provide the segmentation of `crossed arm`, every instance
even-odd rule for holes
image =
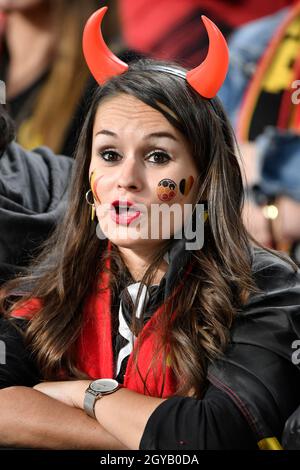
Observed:
[[[145,396],[137,393],[125,388],[121,388],[112,394],[104,396],[95,403],[95,413],[98,425],[102,427],[124,446],[121,448],[138,449],[145,427],[150,416],[153,412],[165,399]],[[91,381],[81,380],[76,381],[54,382],[46,382],[36,385],[35,389],[57,400],[74,409],[83,410],[84,393]],[[91,418],[92,421],[96,421]]]
[[[104,396],[96,402],[95,411],[97,420],[89,417],[83,410],[84,393],[90,381],[44,382],[30,388],[39,381],[39,375],[26,356],[18,338],[13,340],[14,329],[7,334],[3,333],[2,337],[7,343],[6,364],[0,366],[0,435],[0,447],[16,447],[54,449],[103,449],[107,450],[120,449],[157,449],[172,450],[195,449],[210,449],[257,448],[250,428],[230,398],[222,391],[213,386],[209,387],[203,400],[187,397],[173,397],[167,400],[141,395],[123,387],[110,395]]]
[[[149,416],[162,400],[143,396],[125,389],[121,389],[111,395],[104,397],[96,403],[95,409],[97,421],[91,418],[82,410],[84,393],[90,381],[73,381],[65,382],[42,383],[33,388],[18,386],[10,387],[0,390],[0,413],[1,417],[0,432],[0,447],[20,447],[54,449],[104,449],[108,450],[117,449],[138,449],[140,440]],[[134,408],[137,413],[132,413]]]
[[[167,400],[141,395],[122,387],[111,395],[106,395],[96,402],[95,410],[97,420],[91,418],[82,410],[84,394],[89,381],[69,381],[67,382],[46,382],[36,385],[34,389],[27,387],[9,387],[0,391],[0,446],[58,449],[145,449],[182,450],[231,449],[257,449],[256,440],[249,426],[227,394],[215,387],[210,386],[203,400],[187,397],[172,397]]]
[[[110,450],[117,449],[138,448],[147,420],[152,411],[162,400],[143,396],[127,390],[119,390],[111,396],[103,397],[97,404],[96,410],[98,421],[88,416],[83,410],[83,401],[84,393],[90,381],[77,381],[41,383],[34,388],[30,388],[40,380],[38,371],[25,349],[19,332],[0,316],[0,339],[6,346],[6,364],[0,363],[0,447],[15,447],[57,449],[105,449]]]
[[[0,389],[0,447],[11,447],[57,449],[126,449],[126,446],[111,435],[96,421],[89,417],[81,410],[66,405],[29,387],[16,386]]]

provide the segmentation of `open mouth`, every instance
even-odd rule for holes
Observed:
[[[115,201],[112,205],[112,211],[111,215],[114,221],[118,223],[123,223],[127,224],[134,220],[135,219],[140,216],[141,212],[132,204],[121,204],[117,201]]]
[[[135,213],[136,211],[133,207],[127,206],[123,206],[116,204],[118,205],[114,205],[114,208],[117,214],[125,214],[129,212],[131,208],[131,212]]]
[[[134,206],[131,202],[127,201],[121,202],[123,201],[116,201],[112,203],[112,209],[114,209],[116,213],[116,214],[121,215],[119,214],[124,214],[124,215],[129,213],[134,214],[137,212],[139,212],[139,209]]]

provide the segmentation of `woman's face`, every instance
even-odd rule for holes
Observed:
[[[169,239],[183,224],[187,217],[184,212],[188,206],[195,203],[198,172],[188,144],[182,134],[158,111],[132,96],[120,93],[118,96],[107,98],[100,103],[95,118],[93,133],[92,152],[89,171],[90,182],[101,232],[116,245],[130,247],[134,245],[149,247],[161,243],[161,239]],[[129,210],[112,206],[115,200],[126,206],[130,202],[135,206]],[[172,207],[177,212],[169,212]]]

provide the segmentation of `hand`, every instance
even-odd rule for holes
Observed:
[[[264,216],[262,208],[250,200],[246,200],[243,211],[243,220],[246,227],[249,233],[259,242],[263,245],[267,247],[272,247],[272,241],[270,231],[268,225],[268,221]]]
[[[275,248],[281,251],[288,251],[291,244],[300,239],[300,203],[286,196],[283,195],[276,198],[276,205],[278,209],[278,217],[272,223],[274,235],[274,240],[276,244]],[[262,207],[256,206],[253,202],[248,200],[245,203],[243,214],[244,223],[250,234],[263,245],[272,248],[273,246],[268,224],[268,220],[264,217]],[[250,186],[259,182],[260,178],[259,171],[258,156],[259,152],[257,146],[254,142],[239,142],[239,146],[242,156],[240,162],[244,186]]]
[[[275,248],[279,250],[288,252],[291,244],[300,239],[300,203],[285,196],[280,196],[275,203],[278,209],[278,217],[272,222],[274,242],[276,243]],[[263,245],[268,247],[272,247],[272,240],[269,227],[269,222],[263,214],[263,208],[256,205],[251,200],[246,200],[243,212],[243,218],[245,226],[251,235]]]
[[[85,392],[92,380],[73,380],[70,381],[43,382],[34,386],[33,388],[69,406],[78,408],[83,409],[83,404],[84,400]]]

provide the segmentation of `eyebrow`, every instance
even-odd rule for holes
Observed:
[[[168,138],[174,141],[178,142],[178,139],[172,134],[166,131],[160,131],[162,132],[157,132],[151,133],[145,136],[143,140],[145,140],[153,138]],[[106,135],[114,137],[118,137],[119,136],[115,133],[109,130],[104,129],[96,133],[96,137],[98,135]]]

